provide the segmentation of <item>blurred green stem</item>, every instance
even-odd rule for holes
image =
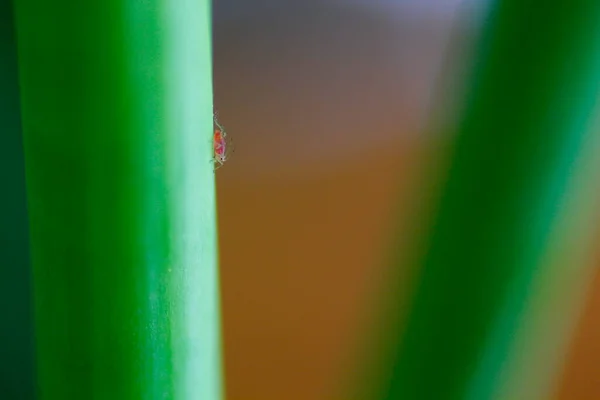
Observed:
[[[594,134],[594,115],[600,89],[600,2],[593,0],[574,0],[566,4],[560,1],[504,0],[495,4],[478,50],[473,77],[452,149],[447,173],[440,181],[443,185],[432,216],[424,246],[418,249],[418,274],[410,309],[404,324],[397,305],[404,294],[398,290],[390,301],[392,311],[381,330],[387,339],[376,369],[381,374],[372,379],[378,393],[365,398],[414,400],[469,399],[480,400],[494,397],[500,387],[500,373],[508,358],[512,343],[531,295],[529,289],[546,271],[548,255],[561,227],[568,226],[587,243],[591,232],[589,224],[568,223],[572,202],[587,206],[575,218],[580,221],[593,216],[593,201],[573,201],[570,191],[574,188],[583,196],[592,193],[580,190],[582,181],[597,187],[599,181],[579,164],[582,153]],[[580,273],[583,269],[577,268],[570,273]]]
[[[222,399],[221,358],[215,190],[211,160],[212,106],[211,15],[209,0],[91,1],[16,0],[16,11],[27,188],[33,264],[39,398],[44,399]]]

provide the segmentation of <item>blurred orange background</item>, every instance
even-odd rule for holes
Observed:
[[[253,9],[235,9],[237,2],[217,2],[214,24],[215,104],[221,121],[235,140],[236,152],[226,166],[217,172],[227,394],[229,400],[342,400],[342,391],[355,367],[357,351],[367,330],[383,274],[392,229],[410,212],[416,186],[433,147],[442,139],[427,128],[438,96],[439,77],[450,67],[443,58],[455,31],[475,32],[457,22],[457,1],[347,3],[315,0],[308,2],[252,2]],[[600,399],[600,321],[595,316],[600,308],[600,278],[596,279],[582,322],[574,338],[556,399]]]

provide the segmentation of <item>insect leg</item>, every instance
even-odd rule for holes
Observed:
[[[214,122],[217,127],[221,130],[223,136],[226,136],[226,133],[224,129],[219,123],[217,119],[218,112],[216,111],[215,110],[214,117]]]

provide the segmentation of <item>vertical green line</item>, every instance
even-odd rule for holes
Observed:
[[[109,0],[96,2],[16,0],[16,10],[28,198],[34,277],[39,398],[45,399],[198,399],[215,400],[222,399],[220,325],[217,259],[215,184],[211,163],[212,93],[210,4],[209,0],[152,0],[144,2]]]

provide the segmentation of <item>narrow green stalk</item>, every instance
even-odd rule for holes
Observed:
[[[600,89],[600,3],[594,0],[574,0],[567,5],[557,0],[503,0],[495,5],[476,58],[475,70],[450,157],[449,167],[433,214],[432,221],[416,262],[419,272],[405,325],[399,322],[403,317],[394,303],[401,304],[402,292],[394,293],[386,323],[380,330],[387,339],[376,369],[380,374],[372,378],[377,394],[362,398],[415,400],[482,399],[498,398],[499,390],[512,393],[501,386],[502,371],[513,350],[520,348],[513,343],[532,296],[531,289],[553,272],[548,258],[559,254],[553,250],[560,230],[568,226],[574,236],[584,238],[571,249],[561,249],[560,254],[577,254],[591,232],[589,224],[581,224],[581,215],[591,216],[594,202],[572,198],[570,190],[578,190],[577,196],[590,195],[580,188],[580,182],[598,185],[597,179],[586,179],[579,160],[595,134],[594,114]],[[572,280],[585,276],[584,267],[570,270]],[[572,206],[575,202],[586,208],[575,215]],[[536,383],[536,397],[545,390]]]
[[[19,66],[34,285],[39,399],[192,399],[213,400],[222,399],[219,294],[218,288],[215,186],[212,164],[212,81],[210,4],[209,0],[91,1],[16,0]]]

